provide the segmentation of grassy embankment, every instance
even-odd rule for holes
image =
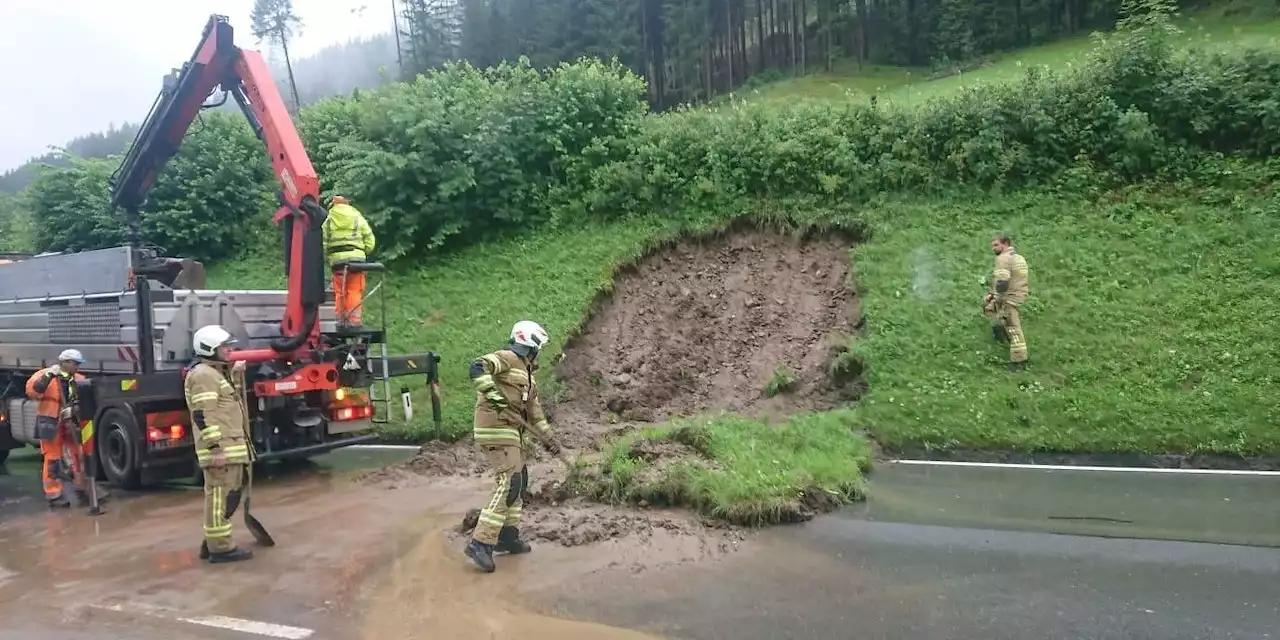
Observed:
[[[705,416],[632,434],[607,447],[598,494],[611,499],[677,499],[708,513],[746,522],[776,522],[802,491],[821,488],[839,502],[857,497],[870,448],[852,433],[863,428],[888,447],[1035,451],[1256,454],[1280,449],[1270,396],[1279,349],[1268,334],[1269,318],[1278,317],[1276,237],[1280,221],[1268,186],[1275,172],[1259,165],[1238,164],[1234,171],[1173,184],[1106,192],[1079,199],[1048,191],[955,198],[884,199],[851,212],[805,210],[790,217],[798,224],[817,219],[870,229],[869,238],[853,252],[858,288],[869,321],[866,335],[852,340],[853,352],[866,363],[871,391],[856,406],[820,414],[799,415],[779,429],[733,416]],[[434,349],[444,357],[445,430],[452,438],[468,432],[472,397],[464,371],[469,359],[500,344],[513,318],[537,317],[557,339],[548,356],[581,324],[598,292],[609,288],[613,270],[676,234],[704,232],[733,218],[708,212],[696,222],[650,217],[570,226],[440,256],[427,265],[393,274],[389,320],[397,351]],[[1003,371],[1004,349],[993,343],[977,307],[991,259],[985,246],[993,230],[1009,230],[1031,264],[1033,295],[1025,320],[1033,367],[1022,374]],[[645,460],[630,454],[636,438],[694,444],[715,464],[679,464],[646,474]],[[275,262],[251,260],[212,269],[211,282],[226,286],[279,286]],[[391,437],[424,438],[431,432],[420,422],[390,429]]]

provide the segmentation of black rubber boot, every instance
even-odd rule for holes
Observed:
[[[1027,369],[1029,365],[1029,361],[1023,361],[1021,362],[1012,362],[1008,364],[1008,368],[1010,372],[1021,372]]]
[[[247,560],[252,558],[253,554],[251,550],[237,547],[229,551],[220,553],[211,553],[207,561],[212,564],[225,563]]]
[[[465,550],[465,554],[483,571],[487,573],[495,572],[496,566],[493,557],[494,546],[472,539]]]
[[[508,526],[504,526],[500,531],[497,544],[494,549],[495,552],[504,552],[512,555],[527,553],[531,551],[531,546],[525,541],[520,538],[518,527]]]
[[[209,559],[210,553],[208,548],[207,541],[202,541],[199,552],[199,557],[201,560],[205,560]]]
[[[48,500],[48,505],[50,509],[65,508],[72,506],[70,500],[64,496],[59,496],[59,497]]]

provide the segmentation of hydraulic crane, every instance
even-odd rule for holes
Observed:
[[[235,47],[233,30],[225,16],[212,15],[192,56],[165,84],[111,182],[111,204],[126,213],[131,246],[21,259],[0,265],[0,324],[24,327],[0,340],[0,452],[34,442],[35,409],[22,392],[24,380],[63,348],[79,348],[89,360],[79,394],[84,448],[112,482],[130,488],[194,473],[195,459],[183,388],[193,332],[204,324],[219,323],[243,340],[230,358],[247,363],[251,438],[260,459],[301,458],[377,438],[372,424],[390,419],[392,377],[423,374],[430,386],[433,419],[440,424],[438,357],[433,353],[387,356],[384,297],[381,326],[370,329],[328,330],[322,226],[328,214],[320,201],[320,181],[260,53]],[[157,257],[143,248],[138,215],[165,164],[178,152],[187,131],[203,109],[219,106],[204,102],[218,89],[234,100],[265,147],[278,182],[279,207],[272,219],[282,231],[287,291],[205,289],[199,264],[192,261]],[[356,263],[346,269],[385,274],[380,263]],[[408,389],[400,388],[406,419],[413,415]],[[381,278],[368,294],[383,290]]]
[[[234,358],[254,363],[284,358],[302,360],[321,343],[317,311],[324,300],[324,257],[320,229],[327,214],[320,202],[319,179],[260,52],[240,49],[234,43],[234,31],[226,16],[211,15],[194,54],[160,94],[112,181],[111,205],[125,210],[134,247],[139,245],[138,213],[163,167],[178,152],[187,131],[202,109],[217,105],[205,105],[205,100],[219,87],[235,100],[258,138],[264,142],[280,187],[277,192],[280,205],[272,220],[283,229],[286,247],[287,305],[281,324],[281,338],[273,342],[270,349],[240,350]]]

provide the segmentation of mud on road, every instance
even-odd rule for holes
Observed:
[[[468,532],[462,520],[489,497],[489,474],[468,442],[426,445],[411,460],[371,471],[301,473],[254,488],[254,510],[279,543],[246,563],[210,568],[197,558],[201,504],[198,492],[155,494],[111,505],[106,516],[92,519],[79,513],[43,514],[0,524],[0,616],[19,628],[102,629],[112,624],[134,624],[129,612],[170,611],[186,615],[230,616],[326,631],[317,638],[409,638],[430,628],[432,637],[511,637],[518,627],[521,638],[632,638],[640,634],[535,616],[523,606],[521,596],[579,583],[592,573],[641,574],[672,566],[719,559],[753,543],[745,532],[705,520],[689,512],[591,503],[562,490],[567,469],[541,452],[529,461],[532,480],[521,529],[536,551],[526,556],[499,556],[497,574],[479,574],[460,553]],[[568,390],[550,409],[555,429],[573,455],[591,457],[608,438],[646,423],[718,408],[767,417],[834,406],[858,391],[826,376],[838,345],[856,325],[860,314],[849,280],[848,242],[826,237],[809,241],[763,232],[749,232],[678,244],[625,270],[580,335],[569,340],[556,372]],[[764,387],[784,367],[795,381],[787,393],[765,398]],[[179,637],[168,627],[157,631],[155,638]],[[238,541],[253,545],[238,521]]]
[[[619,271],[610,294],[601,298],[580,334],[569,337],[555,371],[566,392],[547,406],[559,442],[579,455],[592,455],[608,440],[640,426],[707,411],[724,410],[776,419],[798,412],[832,408],[860,394],[856,371],[846,379],[832,379],[832,362],[842,354],[861,314],[851,281],[848,239],[835,235],[806,238],[762,230],[738,231],[673,244]],[[591,504],[556,489],[568,475],[541,452],[534,452],[534,488],[526,497],[525,533],[537,539],[572,546],[659,529],[697,537],[712,547],[723,543],[716,536],[741,535],[684,513],[655,517],[647,511]],[[395,473],[439,477],[483,477],[486,472],[477,452],[466,441],[454,444],[430,443],[412,460],[393,470],[376,471],[365,480],[396,483]],[[652,450],[632,452],[647,459],[653,471],[684,461],[715,465],[692,448],[671,443],[640,443]],[[791,383],[785,393],[765,394],[765,389],[783,371]],[[835,503],[810,505],[804,496],[795,507],[806,513],[829,510]]]

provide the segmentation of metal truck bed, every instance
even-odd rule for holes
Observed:
[[[76,348],[86,357],[85,373],[131,374],[140,371],[138,359],[141,354],[136,293],[130,285],[133,271],[132,254],[127,246],[79,253],[40,256],[0,265],[0,369],[32,371],[53,362],[60,350]],[[199,263],[186,262],[187,271],[196,271],[194,276],[176,275],[173,284],[189,281],[196,287],[175,289],[157,280],[151,280],[151,310],[156,370],[178,369],[191,361],[190,341],[194,331],[207,324],[221,324],[237,337],[242,348],[268,347],[272,338],[280,336],[279,320],[284,314],[287,293],[282,290],[220,290],[203,288],[203,273]],[[331,303],[320,309],[321,331],[334,331],[335,315]]]

